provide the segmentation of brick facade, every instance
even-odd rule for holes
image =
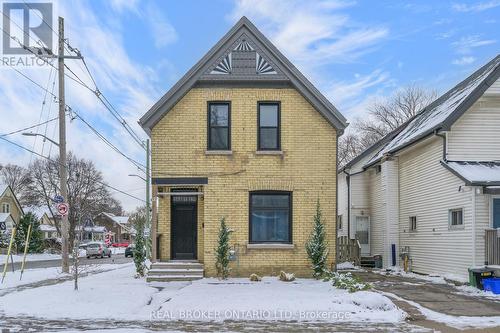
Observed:
[[[252,273],[267,275],[276,274],[282,269],[303,276],[310,276],[311,271],[305,250],[305,243],[312,229],[316,200],[320,199],[329,245],[329,265],[333,264],[335,255],[336,201],[336,149],[337,131],[293,88],[276,89],[225,88],[193,88],[152,129],[152,177],[208,177],[208,184],[195,189],[205,193],[198,199],[198,261],[205,263],[205,276],[215,276],[215,263],[214,250],[216,246],[220,217],[225,216],[229,227],[234,230],[229,243],[237,250],[237,260],[231,262],[232,276],[247,276]],[[248,249],[249,237],[249,190],[284,190],[293,192],[292,234],[293,248],[281,249]],[[232,154],[227,155],[207,153],[207,105],[208,101],[231,101],[231,142]],[[257,101],[281,101],[281,154],[258,154],[257,149]],[[160,196],[158,200],[158,234],[160,238],[159,255],[161,260],[170,260],[170,196]]]

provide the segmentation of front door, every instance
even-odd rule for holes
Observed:
[[[356,216],[355,221],[356,221],[355,238],[359,241],[361,249],[361,255],[370,255],[370,234],[369,236],[370,227],[369,216]]]
[[[493,198],[493,204],[492,217],[493,221],[492,222],[493,228],[500,228],[500,198]]]
[[[183,260],[196,259],[197,239],[197,196],[173,195],[171,201],[171,255],[172,259]]]

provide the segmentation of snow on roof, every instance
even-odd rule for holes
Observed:
[[[500,185],[500,162],[477,162],[455,161],[445,161],[441,162],[451,171],[471,185],[479,185],[483,186],[492,185]]]
[[[39,228],[40,228],[41,231],[48,232],[53,232],[57,231],[56,227],[54,226],[44,224],[40,224]]]
[[[111,213],[103,212],[102,214],[106,216],[115,222],[122,225],[124,224],[128,224],[129,216],[117,216]]]
[[[8,185],[1,183],[0,184],[0,196],[3,195],[3,194],[6,190],[8,187]]]
[[[0,222],[6,222],[10,215],[9,213],[0,213]]]
[[[453,113],[458,110],[468,97],[472,95],[479,87],[493,72],[499,68],[500,60],[500,56],[498,56],[463,81],[441,96],[439,98],[419,112],[416,116],[409,120],[404,128],[374,156],[368,162],[366,166],[373,164],[386,154],[394,152],[415,141],[420,138],[433,132],[433,131],[442,127],[448,119],[452,118]]]

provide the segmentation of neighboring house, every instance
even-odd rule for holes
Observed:
[[[128,216],[117,216],[111,213],[102,212],[93,219],[94,226],[98,226],[105,227],[106,232],[111,234],[111,242],[115,243],[132,242],[135,234],[134,227],[130,225]]]
[[[9,214],[14,225],[17,225],[24,214],[24,212],[15,194],[9,185],[3,184],[0,183],[0,213]]]
[[[399,264],[401,251],[409,253],[413,271],[423,273],[433,273],[466,275],[469,267],[485,264],[485,251],[493,251],[494,245],[484,241],[490,228],[500,229],[500,56],[498,56],[440,97],[399,128],[365,151],[339,171],[339,214],[344,222],[339,234],[359,239],[363,256],[382,255],[384,267]],[[499,243],[495,231],[491,241]]]
[[[49,239],[58,238],[59,236],[59,235],[55,226],[47,224],[40,224],[39,229],[40,227],[40,231],[42,231],[43,237],[45,239]]]
[[[321,205],[329,247],[328,268],[335,262],[336,222],[336,172],[337,140],[346,126],[346,119],[247,18],[243,18],[141,118],[140,123],[152,140],[153,221],[151,233],[153,240],[153,258],[160,261],[181,260],[196,260],[203,264],[206,276],[215,276],[215,253],[221,217],[225,217],[228,227],[232,230],[229,242],[232,249],[232,275],[247,276],[252,273],[277,274],[282,270],[304,276],[311,276],[310,262],[305,251],[305,244],[312,230],[317,200]]]

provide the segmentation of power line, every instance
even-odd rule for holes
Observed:
[[[60,163],[50,158],[36,152],[19,144],[5,138],[6,137],[0,136],[0,139],[5,141],[19,148],[29,152],[38,156],[42,158],[57,164],[61,164]],[[115,187],[100,181],[94,180],[94,182],[118,192],[135,199],[143,202],[147,202],[146,201],[142,199],[128,193]],[[64,168],[68,169],[68,165],[63,165]]]
[[[3,137],[19,133],[33,128],[38,127],[42,125],[47,124],[58,119],[58,117],[56,117],[40,123],[24,128],[0,135],[0,137]]]
[[[87,62],[83,62],[89,75],[95,86],[95,90],[91,88],[73,71],[65,64],[65,68],[69,70],[75,77],[65,74],[70,79],[94,93],[99,100],[120,124],[139,145],[140,147],[144,149],[144,144],[140,137],[120,114],[107,98],[102,93],[97,86],[95,80],[86,63]],[[57,70],[57,67],[55,66],[45,58],[37,54],[30,48],[24,45],[15,37],[9,35],[3,28],[2,30],[7,36],[15,41],[26,50],[49,65]],[[2,14],[17,26],[29,38],[34,39],[21,28],[15,21],[11,21],[9,17],[6,14],[2,12]],[[68,45],[72,51],[76,53],[75,49]],[[57,35],[50,25],[44,21],[52,30]],[[77,53],[81,56],[80,52]]]
[[[142,163],[138,162],[125,154],[118,148],[114,145],[102,134],[96,129],[87,121],[79,114],[68,105],[66,103],[66,107],[74,112],[82,122],[84,122],[103,142],[109,146],[118,153],[123,156],[143,172],[145,167]],[[13,67],[9,67],[11,68],[42,90],[53,96],[54,98],[58,98],[54,93],[49,91],[44,87],[20,71]]]

